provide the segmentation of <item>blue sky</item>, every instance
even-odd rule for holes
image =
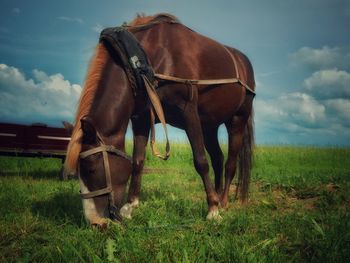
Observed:
[[[86,0],[52,1],[34,0],[30,1],[0,0],[0,121],[20,123],[44,122],[50,125],[59,126],[61,120],[72,121],[87,67],[102,28],[119,25],[134,18],[137,13],[154,14],[160,12],[170,12],[179,18],[183,23],[197,31],[228,45],[238,48],[249,57],[254,67],[257,85],[257,96],[255,102],[255,118],[257,144],[298,144],[350,146],[350,1],[342,0],[261,0],[234,1],[224,0],[212,1],[160,0],[96,1]],[[175,129],[171,129],[172,140],[181,140],[185,138],[184,134]],[[225,140],[225,130],[220,128],[220,139]]]

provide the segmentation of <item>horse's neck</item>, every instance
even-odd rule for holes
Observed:
[[[89,114],[94,121],[96,128],[100,131],[102,135],[115,138],[124,138],[130,116],[131,116],[134,106],[134,100],[133,93],[124,70],[111,59],[110,59],[106,65],[96,92],[96,95],[91,108],[90,114]],[[110,142],[115,145],[121,142]]]

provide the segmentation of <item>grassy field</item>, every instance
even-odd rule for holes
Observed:
[[[163,162],[148,154],[147,167],[151,168],[144,176],[140,207],[135,212],[132,220],[112,225],[108,230],[101,232],[88,226],[84,220],[77,179],[63,182],[58,179],[61,165],[59,160],[51,159],[14,158],[0,157],[0,262],[196,262],[349,262],[350,254],[350,149],[331,148],[276,147],[262,146],[257,148],[251,186],[250,200],[247,206],[233,200],[235,186],[232,186],[231,202],[228,211],[222,211],[223,220],[220,224],[205,221],[207,207],[202,184],[192,165],[191,154],[188,145],[172,145],[173,153],[169,161]]]

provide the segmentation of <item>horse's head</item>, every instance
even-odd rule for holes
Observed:
[[[119,211],[122,204],[126,186],[132,169],[132,159],[124,151],[124,146],[119,144],[113,137],[103,137],[96,129],[91,118],[86,117],[80,120],[83,133],[82,150],[80,154],[79,171],[79,177],[81,189],[81,195],[83,202],[84,212],[87,219],[91,224],[104,225],[106,217],[114,220],[120,220]]]
[[[78,172],[85,217],[91,225],[105,225],[107,217],[113,220],[119,219],[119,210],[123,202],[125,190],[132,168],[131,158],[125,152],[125,135],[130,117],[134,109],[134,95],[124,69],[117,59],[111,57],[103,44],[99,44],[95,56],[92,60],[87,76],[85,86],[81,96],[76,118],[76,122],[68,148],[65,166],[67,172]]]

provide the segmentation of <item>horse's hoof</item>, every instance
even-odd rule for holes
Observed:
[[[120,210],[120,215],[125,219],[130,219],[132,218],[131,214],[132,214],[133,209],[139,206],[139,201],[140,200],[136,199],[130,203],[126,203]]]
[[[137,208],[139,205],[139,199],[135,199],[135,200],[130,203],[130,204],[132,207],[133,208]]]
[[[123,216],[121,217],[125,219],[129,219],[133,218],[131,216],[133,208],[131,204],[127,203],[120,209],[120,215]]]
[[[222,217],[220,216],[219,211],[218,209],[214,210],[213,210],[209,212],[206,218],[207,220],[212,221],[220,222],[222,221]]]

